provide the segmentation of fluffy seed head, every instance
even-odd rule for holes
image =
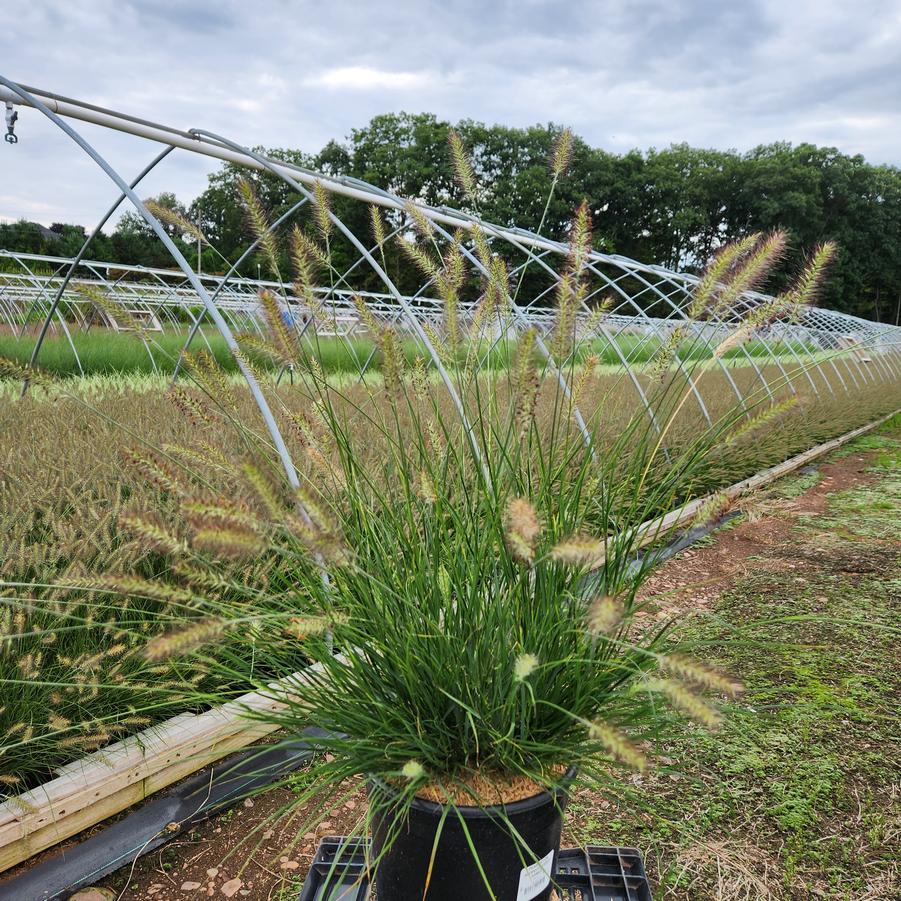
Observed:
[[[572,392],[572,404],[578,407],[585,391],[594,372],[600,361],[600,357],[596,354],[590,354],[583,362],[581,371],[579,377],[574,386]]]
[[[471,200],[476,200],[476,181],[473,169],[459,133],[452,129],[448,136],[453,166],[457,180],[467,198]]]
[[[59,584],[69,588],[108,591],[114,592],[127,598],[131,596],[144,597],[170,604],[192,606],[199,600],[190,592],[166,583],[158,579],[151,580],[136,577],[107,574],[102,576],[88,578],[72,577],[61,580]]]
[[[796,320],[803,308],[813,303],[820,288],[827,270],[837,254],[837,245],[832,241],[827,241],[816,248],[810,257],[805,269],[792,288],[784,297],[790,312]]]
[[[94,306],[120,325],[134,332],[140,337],[146,339],[147,335],[147,329],[143,322],[126,310],[125,306],[121,304],[111,295],[87,283],[77,283],[73,281],[71,285],[74,290],[89,300]]]
[[[422,238],[431,239],[434,233],[434,226],[431,220],[425,214],[422,209],[411,201],[406,201],[404,205],[404,210],[411,219],[416,230]]]
[[[589,739],[600,743],[611,756],[630,767],[640,772],[647,770],[648,760],[638,747],[620,732],[608,724],[602,721],[595,721],[589,725],[588,731]]]
[[[419,244],[405,239],[402,235],[398,235],[396,239],[396,243],[407,255],[413,263],[429,279],[436,282],[440,281],[441,271],[439,267],[428,253],[422,249]]]
[[[592,600],[588,607],[586,615],[586,621],[589,631],[595,634],[609,634],[615,631],[622,621],[624,614],[624,606],[619,598],[609,595],[601,595]]]
[[[410,760],[402,767],[402,775],[411,782],[418,781],[424,778],[426,774],[423,766],[418,760]]]
[[[674,680],[668,679],[648,678],[645,683],[648,690],[664,694],[675,707],[691,719],[711,730],[717,730],[722,725],[722,715],[702,698],[680,683]]]
[[[290,250],[292,266],[295,278],[294,285],[295,295],[306,302],[309,306],[315,309],[318,305],[315,293],[317,270],[330,268],[330,259],[328,253],[312,238],[295,224],[291,230],[290,243]]]
[[[743,685],[715,669],[685,656],[678,654],[663,655],[659,659],[659,663],[662,670],[700,687],[725,694],[731,696],[735,696],[743,691]]]
[[[181,656],[217,639],[226,631],[227,623],[219,618],[210,618],[191,623],[187,626],[164,633],[148,641],[143,650],[143,656],[150,662],[163,661],[175,656]]]
[[[372,228],[373,233],[373,237],[378,247],[382,247],[385,243],[387,239],[384,222],[380,209],[374,205],[370,205],[369,209]]]
[[[798,405],[799,399],[797,395],[793,395],[783,400],[775,403],[763,411],[745,420],[730,432],[725,439],[725,444],[730,445],[746,435],[759,429]]]
[[[277,518],[284,512],[285,505],[269,478],[264,472],[251,462],[247,461],[242,466],[242,471],[248,483],[253,489],[256,495],[263,504],[270,517]]]
[[[125,513],[119,516],[119,523],[122,528],[136,537],[146,546],[158,552],[175,557],[185,551],[185,543],[170,532],[161,518],[150,514]]]
[[[327,239],[331,231],[332,227],[330,216],[331,211],[329,194],[320,181],[316,181],[314,187],[314,214],[318,228],[324,239]]]
[[[55,731],[62,731],[69,728],[71,725],[71,721],[64,717],[51,712],[48,718],[48,724],[51,729]]]
[[[568,261],[571,272],[576,276],[580,275],[592,250],[592,229],[591,214],[587,201],[583,201],[577,209],[570,228]]]
[[[570,164],[572,158],[573,140],[573,133],[570,128],[566,128],[559,133],[554,143],[551,158],[551,167],[552,173],[555,179],[561,177],[567,170]]]
[[[152,200],[143,202],[149,212],[157,218],[180,230],[181,234],[188,234],[195,240],[207,245],[210,243],[197,224],[192,222],[177,211],[161,205]]]
[[[524,498],[514,498],[508,503],[505,513],[504,522],[506,543],[513,556],[522,562],[529,563],[533,560],[536,541],[541,531],[541,523],[535,510],[529,501]]]
[[[259,294],[259,302],[267,328],[267,336],[275,351],[275,355],[284,366],[293,366],[297,361],[299,354],[296,331],[286,323],[286,317],[291,313],[271,291],[261,290]]]
[[[310,615],[312,616],[303,616],[291,617],[284,626],[283,631],[286,636],[302,641],[314,636],[323,634],[335,625],[346,621],[346,616],[332,617]]]
[[[514,663],[514,677],[517,682],[524,682],[534,671],[539,665],[540,661],[536,655],[529,653],[525,653],[518,656]]]
[[[720,306],[716,299],[717,295],[722,289],[739,262],[755,247],[761,242],[762,236],[759,232],[724,246],[710,263],[692,293],[692,300],[688,310],[688,318],[694,321],[715,313]]]
[[[173,383],[166,392],[167,398],[191,424],[197,427],[211,427],[214,423],[214,418],[204,400],[181,385]]]
[[[28,381],[36,385],[49,387],[54,384],[53,377],[39,369],[31,367],[18,361],[0,357],[0,377],[23,381]]]
[[[534,362],[534,352],[538,336],[534,329],[530,329],[521,335],[517,343],[513,364],[514,416],[520,441],[524,438],[533,420],[539,391],[539,378]]]
[[[378,343],[381,354],[381,366],[385,389],[390,398],[395,399],[403,396],[404,360],[402,350],[395,331],[389,328],[383,328],[380,333]]]
[[[256,532],[236,526],[211,525],[199,528],[193,533],[192,544],[196,549],[229,558],[238,559],[244,559],[257,556],[264,548],[264,542],[261,536]]]
[[[267,215],[251,182],[244,178],[239,178],[236,183],[239,196],[244,206],[249,227],[257,243],[261,253],[273,274],[278,278],[278,251],[275,238],[270,228]]]
[[[416,493],[424,502],[431,505],[437,503],[437,495],[433,479],[430,473],[426,469],[421,469],[418,475],[416,485]]]
[[[576,567],[597,566],[603,562],[606,546],[604,541],[588,536],[576,534],[565,539],[554,546],[551,551],[551,558],[565,565]]]
[[[696,527],[715,522],[725,515],[733,504],[733,499],[727,494],[723,492],[717,492],[710,496],[705,502],[701,504],[692,522],[692,527]]]

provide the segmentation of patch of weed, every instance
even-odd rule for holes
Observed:
[[[889,476],[876,484],[830,495],[827,522],[798,524],[788,545],[767,551],[780,564],[771,566],[765,554],[730,591],[721,596],[714,614],[686,628],[705,656],[743,680],[748,691],[730,707],[724,729],[711,735],[690,726],[678,727],[663,750],[667,764],[650,776],[634,778],[636,799],[574,798],[571,833],[576,840],[636,845],[644,850],[662,897],[684,901],[717,898],[723,880],[745,892],[735,897],[766,897],[750,876],[766,872],[765,885],[775,899],[897,897],[893,844],[901,803],[894,789],[901,746],[896,726],[896,700],[901,694],[901,647],[896,620],[900,585],[897,550],[884,542],[890,525],[897,531],[901,484]],[[868,447],[896,454],[896,443],[879,439]],[[796,566],[788,571],[780,561],[790,557]],[[836,532],[839,527],[854,538],[853,544]]]
[[[772,497],[784,499],[791,499],[799,497],[818,484],[822,478],[821,472],[814,471],[779,481],[768,493]]]

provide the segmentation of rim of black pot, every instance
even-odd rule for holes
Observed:
[[[527,812],[546,803],[549,797],[556,798],[567,791],[577,775],[578,767],[574,765],[569,768],[563,776],[558,785],[551,789],[546,789],[533,796],[508,803],[482,806],[456,804],[455,808],[468,818],[489,817],[502,813],[509,816]],[[440,816],[447,805],[414,796],[410,808],[421,812]],[[367,781],[386,795],[396,797],[401,793],[388,782],[377,776],[370,776]]]

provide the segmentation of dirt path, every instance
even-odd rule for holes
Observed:
[[[729,710],[725,728],[714,736],[689,728],[660,750],[657,770],[632,780],[637,798],[625,801],[584,790],[573,798],[565,841],[577,844],[598,840],[640,846],[656,883],[655,898],[685,901],[812,901],[892,901],[901,897],[901,737],[897,728],[901,678],[898,632],[901,591],[901,429],[865,437],[814,470],[779,483],[746,503],[745,518],[663,566],[646,587],[650,617],[687,619],[687,630],[712,659],[746,682],[748,694]]]
[[[831,585],[861,583],[874,576],[890,577],[895,571],[901,534],[877,516],[877,528],[868,519],[851,538],[839,528],[819,528],[833,517],[837,498],[852,499],[863,490],[879,496],[878,486],[896,475],[899,429],[890,437],[862,439],[811,472],[797,476],[742,504],[742,519],[663,565],[646,586],[644,596],[650,601],[646,617],[703,619],[723,610],[723,599],[742,586],[760,587],[762,575],[784,595],[809,597],[809,609],[826,608]],[[564,843],[603,842],[640,845],[660,886],[657,897],[686,899],[853,898],[862,901],[888,901],[896,887],[890,866],[883,861],[867,861],[874,874],[872,888],[863,881],[858,894],[832,894],[828,876],[806,879],[802,895],[785,882],[786,848],[798,838],[779,820],[775,829],[768,821],[753,834],[719,832],[728,823],[755,830],[754,817],[739,810],[718,818],[683,792],[685,778],[702,784],[725,756],[733,769],[735,750],[715,746],[697,773],[669,772],[634,782],[637,789],[685,804],[684,821],[694,823],[710,819],[710,829],[691,830],[691,841],[659,828],[670,812],[630,814],[618,801],[583,790],[574,798]],[[293,818],[276,819],[279,813],[296,804],[304,786],[304,773],[298,773],[291,784],[249,801],[202,825],[102,882],[115,899],[167,901],[194,898],[246,898],[250,901],[295,901],[320,836],[347,833],[356,828],[365,810],[365,796],[358,791],[339,801],[313,830],[298,836],[296,824],[310,817],[302,806]],[[793,880],[809,865],[830,869],[805,853],[792,857]],[[675,762],[690,770],[678,743],[661,756],[664,767]],[[673,881],[668,853],[679,860],[682,882]],[[848,840],[847,828],[835,827],[843,842]],[[873,469],[888,452],[890,465]],[[862,813],[851,829],[866,827]],[[733,793],[744,787],[728,782]]]
[[[718,597],[747,572],[755,559],[765,555],[782,568],[791,569],[797,566],[790,551],[795,544],[790,533],[800,520],[826,514],[829,495],[872,484],[881,476],[869,470],[869,462],[877,451],[859,453],[853,451],[838,454],[828,462],[806,468],[804,472],[776,483],[771,488],[740,501],[735,509],[743,514],[737,524],[716,534],[715,538],[688,549],[664,564],[646,583],[641,596],[657,598],[661,616],[681,616],[712,609]]]

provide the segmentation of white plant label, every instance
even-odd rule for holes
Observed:
[[[550,884],[554,853],[552,850],[541,860],[521,870],[517,897],[517,901],[530,901],[542,892]]]

